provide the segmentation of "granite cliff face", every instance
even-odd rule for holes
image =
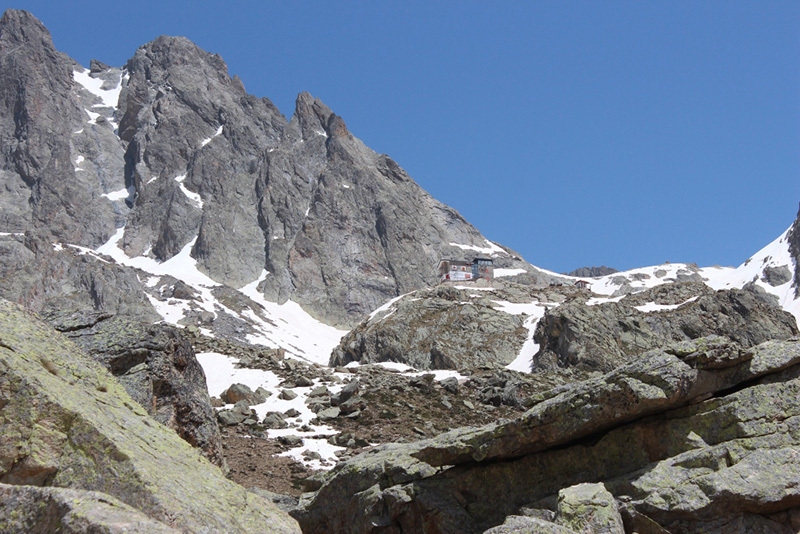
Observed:
[[[788,235],[789,245],[789,249],[795,266],[794,273],[794,279],[795,296],[800,298],[800,270],[800,210],[796,219],[789,231]]]

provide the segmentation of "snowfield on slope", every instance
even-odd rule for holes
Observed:
[[[179,254],[164,262],[142,256],[129,258],[118,245],[124,234],[124,228],[120,228],[109,241],[97,249],[97,253],[110,256],[119,264],[137,268],[153,276],[148,282],[148,287],[157,287],[162,276],[170,276],[183,282],[198,292],[199,300],[193,301],[204,310],[215,315],[222,311],[251,325],[257,333],[248,336],[248,341],[271,348],[285,348],[287,356],[313,363],[327,365],[331,352],[347,332],[322,323],[311,317],[296,303],[289,301],[281,305],[265,300],[256,288],[267,274],[264,270],[259,278],[238,291],[263,308],[265,318],[251,309],[239,313],[223,305],[212,293],[212,288],[220,285],[199,270],[196,261],[190,254],[196,238],[185,245]],[[175,299],[159,300],[153,297],[149,297],[153,305],[165,322],[182,327],[181,321],[189,310],[190,303],[185,300]]]

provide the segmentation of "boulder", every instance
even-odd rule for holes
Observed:
[[[511,515],[506,518],[503,524],[489,529],[485,530],[483,534],[528,534],[532,533],[541,534],[578,534],[574,530],[567,528],[537,517]]]
[[[294,391],[290,389],[284,389],[279,393],[278,398],[284,400],[293,400],[297,398],[298,394]]]
[[[220,397],[228,404],[235,404],[241,401],[246,402],[248,406],[261,404],[266,401],[266,397],[260,394],[255,393],[251,388],[243,384],[234,384],[221,393]]]
[[[237,425],[244,422],[249,416],[233,410],[220,410],[218,413],[218,418],[221,424],[225,426],[232,426]]]
[[[591,532],[595,534],[625,534],[623,521],[613,495],[609,492],[602,483],[584,483],[560,490],[558,496],[557,514],[555,522],[577,532]]]
[[[265,416],[262,422],[263,426],[268,429],[279,429],[286,428],[289,426],[285,419],[286,419],[285,415],[279,412],[268,412]]]
[[[182,531],[299,532],[297,524],[274,506],[226,479],[221,472],[173,431],[152,419],[140,405],[133,401],[112,375],[93,360],[84,355],[76,345],[29,313],[5,301],[0,301],[0,469],[0,482],[18,485],[54,486],[107,493],[155,520]]]
[[[208,393],[205,374],[196,357],[191,344],[179,328],[163,324],[153,325],[132,320],[123,316],[115,316],[87,324],[76,325],[73,314],[55,321],[51,314],[47,319],[83,348],[85,352],[115,375],[128,394],[148,411],[149,415],[174,430],[191,445],[198,447],[209,460],[221,467],[225,466],[220,433]]]

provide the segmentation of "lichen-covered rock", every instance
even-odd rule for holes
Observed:
[[[527,329],[523,326],[524,316],[512,315],[496,309],[496,304],[467,290],[441,284],[435,289],[418,291],[395,302],[390,309],[374,314],[345,336],[331,355],[330,366],[338,366],[350,363],[400,362],[419,369],[466,369],[489,366],[502,367],[511,363],[518,354],[527,336]]]
[[[506,518],[505,522],[501,525],[485,530],[483,534],[529,534],[533,533],[540,534],[578,534],[575,530],[535,517],[513,515]]]
[[[591,532],[595,534],[625,534],[623,522],[613,495],[606,489],[602,483],[583,483],[563,489],[559,492],[556,523],[577,532]]]
[[[58,532],[64,534],[83,534],[88,532],[102,534],[177,534],[179,531],[151,518],[108,494],[84,490],[24,485],[9,485],[0,483],[0,533],[37,533]]]
[[[482,532],[531,504],[534,508],[553,503],[560,490],[582,483],[604,483],[609,492],[641,514],[640,525],[649,521],[682,532],[704,532],[713,525],[707,519],[723,517],[754,525],[755,516],[784,514],[800,505],[796,493],[800,478],[791,464],[800,441],[800,394],[800,342],[768,342],[744,351],[738,344],[716,337],[684,342],[670,349],[651,351],[607,375],[557,390],[517,418],[478,428],[459,429],[415,443],[385,445],[341,463],[323,478],[320,489],[295,514],[306,532],[377,532],[376,524],[418,531],[435,524],[438,532]],[[753,482],[738,485],[732,482],[743,475]]]
[[[275,507],[226,479],[218,468],[212,465],[173,431],[151,419],[143,408],[132,400],[111,374],[81,352],[74,344],[31,315],[4,300],[0,304],[0,483],[43,485],[98,491],[109,494],[156,520],[183,531],[224,532],[299,532],[296,523]]]
[[[177,328],[163,324],[146,324],[123,317],[99,318],[86,324],[67,320],[76,317],[74,313],[67,317],[61,316],[56,320],[51,316],[46,317],[115,376],[132,398],[146,409],[150,416],[174,430],[191,445],[199,448],[210,461],[224,469],[225,465],[220,432],[208,393],[205,374],[196,357],[191,344]]]

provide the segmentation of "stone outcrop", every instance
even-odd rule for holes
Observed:
[[[10,533],[15,532],[57,532],[65,534],[82,534],[88,532],[108,534],[126,533],[130,534],[169,533],[176,534],[180,531],[153,519],[109,495],[104,493],[72,489],[18,485],[0,484],[0,532]]]
[[[105,369],[82,353],[73,343],[18,307],[4,301],[0,303],[0,480],[3,484],[47,486],[95,491],[108,494],[157,521],[181,531],[212,532],[299,532],[296,523],[273,505],[227,480],[219,469],[211,464],[171,430],[150,418]]]
[[[612,495],[626,525],[650,525],[651,532],[748,532],[771,524],[791,529],[800,508],[795,462],[800,443],[796,429],[800,414],[800,347],[797,342],[767,342],[748,349],[723,338],[714,337],[679,343],[667,349],[651,351],[604,376],[550,392],[520,417],[479,428],[458,429],[418,443],[385,445],[340,464],[325,478],[321,487],[296,514],[305,532],[378,532],[382,528],[426,532],[478,532],[502,524],[507,516],[531,514],[553,519],[560,490],[584,483],[603,483]]]
[[[374,314],[345,336],[331,355],[330,366],[339,366],[354,361],[362,364],[380,362],[400,362],[419,369],[470,369],[489,366],[503,367],[513,361],[523,344],[527,334],[522,316],[509,314],[496,309],[497,305],[487,298],[473,295],[468,291],[445,284],[431,290],[421,290],[405,296],[386,310]]]
[[[793,316],[770,302],[769,298],[755,287],[738,290],[714,291],[701,283],[675,283],[661,286],[625,297],[619,301],[588,305],[585,298],[577,298],[549,310],[537,325],[534,338],[541,348],[534,358],[533,369],[537,371],[573,366],[606,372],[643,352],[672,342],[683,341],[711,335],[724,335],[747,347],[772,339],[786,339],[798,334],[796,321]],[[649,303],[664,306],[664,310],[648,312],[644,307]]]
[[[83,313],[90,309],[91,313],[107,316],[124,316],[134,321],[152,322],[160,319],[147,297],[135,270],[116,265],[83,250],[72,247],[55,246],[46,235],[30,229],[25,235],[0,235],[0,296],[49,317],[66,316]]]
[[[134,400],[144,407],[151,417],[170,428],[191,445],[199,448],[210,461],[224,469],[225,465],[219,428],[216,422],[216,415],[210,403],[204,371],[198,362],[191,344],[178,329],[168,325],[131,322],[128,318],[94,316],[97,320],[84,323],[68,320],[80,314],[72,314],[69,318],[61,317],[61,323],[49,316],[48,321],[75,341],[89,355],[111,372]]]

